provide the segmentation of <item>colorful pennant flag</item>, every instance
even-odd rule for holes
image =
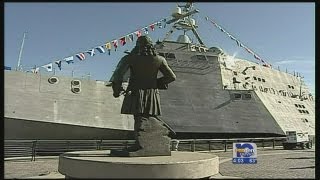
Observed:
[[[63,59],[69,64],[72,63],[74,63],[74,61],[73,56],[71,56],[69,57]]]
[[[52,70],[52,63],[47,64],[40,67],[42,67],[46,69],[47,71],[51,72]]]
[[[164,24],[163,28],[167,27],[166,26],[166,19],[162,19],[161,21],[165,23]]]
[[[157,22],[158,29],[159,27],[161,30],[162,27],[162,23],[160,22],[161,21]]]
[[[95,55],[94,48],[85,52],[87,53],[91,56],[94,56]]]
[[[39,71],[39,67],[35,67],[37,68],[34,68],[30,71],[33,73],[37,74]]]
[[[118,41],[117,40],[113,40],[112,42],[114,47],[115,47],[115,52],[118,46]]]
[[[136,36],[139,37],[142,35],[140,30],[139,30],[135,32]]]
[[[248,52],[252,54],[254,53],[248,48],[246,46],[245,48],[247,51]]]
[[[130,42],[133,42],[133,34],[132,33],[126,36],[128,37],[128,38]]]
[[[121,45],[124,46],[126,44],[126,40],[125,36],[120,39],[119,40]]]
[[[105,50],[103,46],[99,46],[95,48],[101,53],[105,53]]]
[[[63,61],[59,60],[54,62],[56,63],[54,64],[57,64],[60,71],[61,69],[61,62]]]
[[[254,57],[259,60],[262,60],[263,61],[260,57],[255,54],[254,53]]]
[[[155,24],[152,24],[149,26],[153,32],[155,29]]]
[[[80,54],[76,54],[76,55],[79,59],[80,60],[84,60],[85,58],[85,54],[83,53],[78,53]]]
[[[245,46],[241,43],[239,42],[241,41],[236,40],[237,45],[240,47],[244,47]]]
[[[109,42],[108,41],[105,45],[105,46],[108,51],[109,56],[110,55],[111,49],[111,43]]]
[[[148,34],[148,27],[144,27],[146,28],[142,28],[144,29],[144,33],[147,34]]]

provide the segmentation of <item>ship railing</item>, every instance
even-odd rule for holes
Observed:
[[[66,152],[75,151],[109,150],[114,149],[125,149],[133,145],[135,141],[133,140],[4,140],[4,150],[5,160],[13,160],[18,158],[29,159],[32,161],[36,161],[36,157],[53,156],[57,156]],[[225,139],[172,139],[171,144],[171,149],[174,151],[193,151],[191,152],[200,151],[223,151],[232,150],[234,142],[253,142],[257,144],[258,148],[272,147],[274,150],[276,146],[282,146],[282,143],[285,139],[285,137],[272,137],[270,138],[247,138]]]

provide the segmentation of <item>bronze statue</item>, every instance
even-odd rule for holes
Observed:
[[[146,131],[148,125],[141,125],[149,121],[156,120],[164,126],[168,127],[165,123],[160,120],[157,116],[161,115],[160,98],[159,89],[167,89],[169,83],[173,82],[176,78],[176,76],[173,71],[169,67],[165,58],[161,56],[157,55],[155,48],[153,46],[151,38],[147,36],[140,36],[137,40],[136,45],[130,53],[122,58],[118,64],[111,78],[113,92],[113,96],[116,98],[123,94],[125,95],[121,110],[121,114],[130,114],[134,115],[134,129],[136,144],[128,151],[137,152],[143,148],[148,149],[141,144],[141,133]],[[130,76],[128,86],[125,90],[122,85],[124,74],[130,69]],[[157,77],[159,71],[164,75],[159,78]],[[156,144],[160,142],[152,142]],[[143,155],[146,155],[144,151]]]

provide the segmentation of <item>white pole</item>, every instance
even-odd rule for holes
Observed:
[[[26,32],[24,32],[24,34],[21,46],[19,54],[18,62],[16,70],[19,70],[20,72],[21,68],[21,63],[20,65],[21,61],[22,51],[23,50],[24,42],[26,34]]]

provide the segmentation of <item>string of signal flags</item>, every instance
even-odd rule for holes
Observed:
[[[119,45],[124,46],[128,43],[126,42],[132,42],[137,38],[143,35],[149,34],[149,32],[155,31],[156,28],[163,29],[161,28],[166,28],[166,22],[168,17],[150,24],[149,25],[137,30],[119,38],[115,38],[114,40],[110,41],[108,41],[104,44],[88,49],[88,50],[77,53],[71,56],[66,57],[61,60],[57,60],[38,67],[31,68],[31,72],[36,73],[38,73],[41,67],[45,69],[49,72],[53,71],[53,66],[55,65],[60,69],[58,70],[62,70],[62,63],[70,64],[73,63],[76,57],[79,61],[83,61],[88,57],[86,56],[92,57],[96,55],[98,53],[102,54],[108,52],[109,56],[111,54],[111,50],[113,47],[116,52]]]

